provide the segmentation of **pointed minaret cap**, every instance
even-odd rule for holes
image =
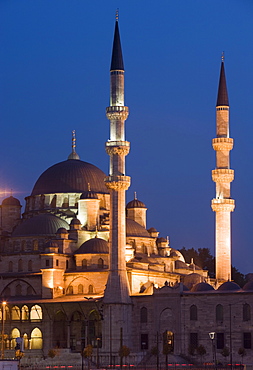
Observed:
[[[77,160],[81,159],[80,158],[78,154],[77,154],[75,150],[76,144],[75,130],[73,130],[72,133],[72,151],[70,155],[68,156],[68,160],[72,159]]]
[[[118,9],[116,12],[116,17],[115,28],[113,45],[112,54],[110,71],[117,70],[123,70],[124,72],[124,68],[123,59],[121,45],[120,38],[118,22]]]
[[[225,74],[224,61],[224,53],[222,53],[222,60],[221,64],[220,77],[218,91],[217,102],[216,106],[229,106],[229,103],[227,90]]]

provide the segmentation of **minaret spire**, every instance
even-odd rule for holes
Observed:
[[[75,150],[76,146],[76,135],[75,135],[76,133],[74,129],[72,132],[72,151],[70,155],[69,154],[68,159],[72,159],[79,160],[80,158],[78,154],[77,154]]]
[[[234,178],[234,171],[230,167],[230,152],[233,147],[233,139],[229,137],[229,105],[224,66],[224,53],[222,57],[216,109],[216,138],[214,138],[212,142],[213,148],[216,152],[216,169],[212,171],[212,178],[216,185],[216,197],[212,201],[212,210],[216,213],[215,230],[215,244],[216,266],[216,280],[231,280],[231,212],[233,212],[235,207],[235,202],[230,196],[230,184]]]

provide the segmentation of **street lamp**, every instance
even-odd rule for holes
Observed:
[[[99,357],[99,352],[100,342],[101,338],[99,337],[96,338],[97,344],[97,368],[98,370],[100,366]]]
[[[1,340],[2,338],[1,347],[1,358],[3,361],[4,357],[4,348],[5,350],[4,341],[4,333],[5,329],[4,331],[5,317],[5,311],[7,310],[5,310],[7,302],[5,301],[3,301],[2,304],[2,331]]]
[[[213,332],[209,332],[209,336],[212,342],[212,346],[213,360],[215,368],[217,370],[216,352],[215,343],[215,334],[217,333]]]

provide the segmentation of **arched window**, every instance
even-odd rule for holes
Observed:
[[[143,323],[147,323],[147,309],[146,307],[142,307],[140,311],[140,322]]]
[[[70,285],[67,289],[67,294],[73,294],[73,286]]]
[[[89,285],[88,290],[88,294],[93,294],[94,292],[94,290],[93,285]]]
[[[54,318],[53,325],[53,347],[62,348],[67,348],[67,336],[68,328],[66,315],[61,311],[58,311],[55,316]]]
[[[20,333],[19,329],[15,328],[14,328],[11,333],[11,349],[14,349],[16,345],[16,338],[20,337]]]
[[[82,267],[83,269],[87,269],[87,261],[88,260],[84,259],[82,261]]]
[[[24,240],[22,240],[21,246],[21,250],[24,251],[26,250],[26,241]]]
[[[197,307],[196,305],[192,305],[190,308],[190,320],[194,321],[198,320],[198,316]]]
[[[223,321],[223,306],[220,304],[219,303],[216,307],[216,321]]]
[[[17,296],[21,296],[22,294],[22,288],[20,284],[18,284],[17,286],[16,284],[16,288],[15,291],[16,289],[16,294]]]
[[[29,296],[33,295],[33,288],[30,286],[28,286],[27,289],[27,296]]]
[[[29,344],[28,335],[25,333],[23,336],[23,340],[24,350],[28,350],[29,348]]]
[[[30,317],[31,321],[38,321],[42,320],[42,310],[40,306],[39,305],[36,305],[32,306],[30,313]]]
[[[80,284],[78,286],[78,294],[83,294],[83,286],[84,285]]]
[[[66,260],[66,271],[69,267],[69,262],[70,261]]]
[[[249,321],[251,318],[251,309],[249,304],[245,303],[244,305],[243,303],[243,321]]]
[[[38,240],[34,240],[33,243],[33,250],[36,251],[38,250]]]
[[[42,337],[42,333],[40,329],[38,328],[34,328],[31,333],[31,337],[30,346],[31,349],[42,349],[43,342]]]
[[[12,320],[20,320],[20,308],[17,306],[13,306],[11,310],[12,316]]]
[[[32,271],[32,260],[29,260],[28,263],[28,271]]]
[[[22,322],[23,321],[29,320],[29,310],[27,306],[26,305],[22,306],[21,315]]]
[[[9,272],[13,272],[13,262],[11,261],[9,261],[9,265],[8,270]]]
[[[98,261],[98,267],[99,269],[103,269],[104,267],[104,260],[101,258],[99,258]]]
[[[21,258],[18,262],[18,272],[22,272],[23,270],[23,262]]]

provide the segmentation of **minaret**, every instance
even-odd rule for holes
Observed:
[[[125,249],[126,245],[125,206],[125,192],[130,185],[130,177],[125,175],[125,156],[129,153],[130,143],[125,140],[125,132],[124,125],[128,115],[128,107],[124,106],[124,68],[121,47],[118,23],[118,14],[116,14],[116,20],[110,72],[110,105],[106,110],[107,117],[110,121],[110,138],[106,143],[106,151],[110,158],[110,165],[109,176],[105,179],[105,183],[110,192],[110,271],[104,297],[104,302],[109,303],[130,303],[129,292],[129,285],[126,270]]]
[[[212,199],[212,210],[216,213],[215,230],[216,230],[215,237],[216,274],[216,280],[231,280],[231,214],[234,210],[235,206],[234,200],[230,198],[230,184],[234,178],[234,170],[230,169],[230,151],[233,147],[233,139],[229,137],[229,106],[224,65],[224,54],[222,58],[216,108],[216,137],[212,141],[213,148],[216,152],[216,169],[212,171],[212,179],[216,184],[216,198]]]
[[[110,364],[112,364],[112,356],[118,357],[118,352],[121,345],[131,346],[132,321],[131,316],[132,308],[129,285],[126,267],[126,234],[125,193],[130,184],[130,177],[125,175],[125,157],[129,153],[130,143],[125,140],[124,124],[128,116],[128,109],[124,104],[124,70],[120,39],[118,23],[118,14],[116,14],[116,20],[110,74],[110,105],[106,110],[107,117],[110,121],[110,138],[106,143],[106,151],[110,158],[110,163],[109,176],[105,178],[105,183],[110,192],[110,236],[109,240],[110,250],[110,269],[103,301],[104,305],[103,311],[104,315],[103,336],[108,338],[109,332],[109,340],[103,341],[103,346],[102,351],[110,354]]]

